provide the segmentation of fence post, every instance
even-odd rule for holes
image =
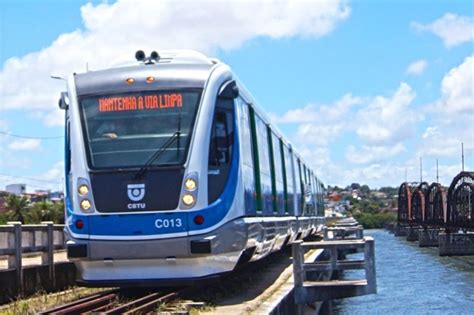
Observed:
[[[365,266],[365,270],[367,282],[370,293],[376,293],[377,291],[376,277],[375,254],[374,242],[373,238],[366,238],[365,241],[364,254]]]
[[[54,254],[54,226],[52,221],[45,221],[40,223],[45,224],[47,228],[46,233],[46,246],[47,250],[45,254],[42,255],[42,264],[46,264],[48,265],[49,273],[49,278],[51,282],[51,286],[55,288],[55,281]]]
[[[23,279],[22,256],[22,226],[21,222],[15,221],[13,222],[7,222],[8,225],[13,225],[14,228],[13,239],[10,239],[10,242],[13,241],[13,244],[8,244],[14,246],[15,252],[14,257],[9,256],[9,261],[8,263],[9,267],[14,267],[16,270],[17,291],[20,295],[23,291]]]
[[[298,314],[303,314],[303,305],[296,302],[296,295],[301,294],[300,290],[297,289],[303,287],[304,277],[304,271],[303,262],[304,264],[303,251],[301,245],[304,241],[299,240],[292,243],[292,247],[293,269],[294,283],[295,313]]]

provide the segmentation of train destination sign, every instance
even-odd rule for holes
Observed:
[[[98,99],[99,112],[133,111],[150,110],[170,109],[175,108],[181,108],[183,105],[183,97],[181,93],[169,93],[165,94],[156,94],[136,96],[104,97]]]

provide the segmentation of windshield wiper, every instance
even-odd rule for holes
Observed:
[[[146,173],[149,169],[152,164],[164,153],[166,149],[172,145],[176,140],[176,139],[180,137],[180,131],[177,131],[167,139],[167,140],[147,161],[134,176],[133,179],[136,180],[141,179]]]

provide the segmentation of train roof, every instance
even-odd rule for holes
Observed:
[[[76,87],[78,95],[82,95],[100,93],[106,93],[109,91],[123,90],[123,92],[156,89],[157,85],[168,88],[178,87],[183,88],[202,88],[207,80],[213,67],[217,64],[217,60],[209,58],[198,52],[187,50],[179,50],[175,51],[166,51],[160,52],[159,58],[153,62],[138,62],[123,64],[115,67],[102,70],[90,71],[75,75]],[[146,77],[154,76],[153,84],[146,83]],[[127,85],[127,78],[135,79],[133,84]]]

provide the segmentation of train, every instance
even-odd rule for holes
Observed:
[[[67,256],[77,266],[79,283],[85,286],[118,286],[179,285],[217,277],[268,255],[295,241],[320,232],[324,223],[324,185],[278,129],[274,126],[229,66],[217,59],[189,50],[171,50],[147,55],[142,51],[136,52],[134,60],[126,64],[105,69],[71,74],[67,79],[67,90],[60,94],[59,107],[65,111],[65,228]]]

